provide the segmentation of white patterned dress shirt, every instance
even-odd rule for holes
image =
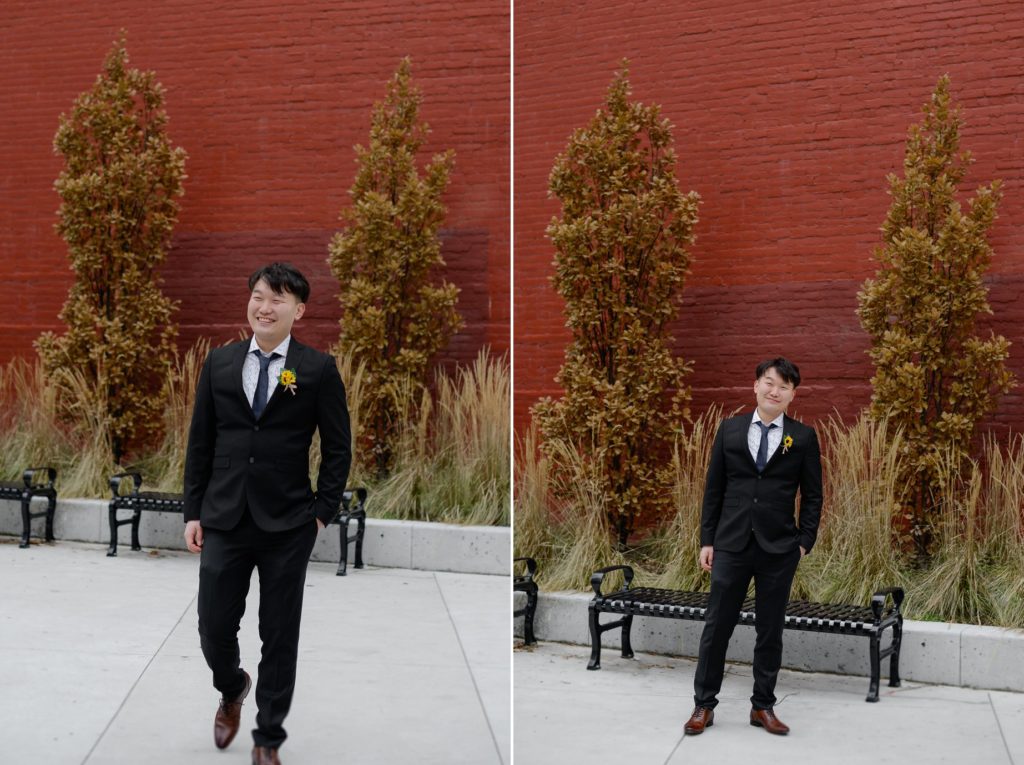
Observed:
[[[259,375],[260,363],[252,351],[260,350],[255,337],[252,337],[243,365],[242,374],[243,389],[251,407],[253,400]],[[290,334],[271,352],[279,354],[279,358],[274,359],[268,366],[268,386],[266,400],[268,402],[277,385],[278,378],[285,365],[287,353],[290,343]]]
[[[768,450],[767,459],[769,461],[783,439],[783,426],[785,413],[782,413],[770,423],[764,423],[768,425],[775,424],[775,428],[770,429],[768,433]],[[748,447],[752,457],[756,463],[758,451],[761,439],[761,430],[757,423],[761,422],[756,407],[748,431]]]

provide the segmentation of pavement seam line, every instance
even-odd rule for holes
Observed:
[[[499,762],[504,765],[504,760],[486,707],[483,701],[477,681],[464,646],[456,623],[448,605],[440,582],[435,571],[433,577],[451,624],[475,691],[497,754]]]
[[[82,765],[86,765],[118,716],[119,716],[140,681],[168,641],[170,637],[180,625],[185,616],[194,605],[198,594],[189,601],[189,602],[175,623],[165,636],[160,645],[152,655],[137,677],[112,716],[82,761]]]
[[[1007,753],[1010,764],[1014,765],[1014,758],[1007,741],[1000,721],[998,712],[995,707],[990,691],[987,695],[989,703],[994,715],[1000,735]]]
[[[675,745],[668,756],[663,765],[670,765],[671,760],[679,749],[685,739],[685,731]]]

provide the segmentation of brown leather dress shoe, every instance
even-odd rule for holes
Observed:
[[[245,677],[245,685],[242,691],[236,698],[229,700],[222,697],[214,720],[214,738],[216,746],[221,749],[226,748],[233,740],[239,729],[241,709],[243,702],[251,689],[251,677],[243,670]]]
[[[713,726],[714,712],[711,708],[697,706],[684,726],[684,732],[688,735],[697,735],[704,732],[705,728]]]
[[[252,754],[252,765],[280,765],[280,761],[277,754],[277,749],[259,746],[254,746]]]
[[[778,735],[786,735],[791,730],[776,717],[772,708],[760,710],[753,707],[750,714],[750,725],[758,727],[763,727],[767,732]]]

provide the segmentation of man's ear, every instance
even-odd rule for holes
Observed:
[[[297,307],[295,317],[295,321],[298,321],[303,315],[306,307],[305,303],[299,303]]]

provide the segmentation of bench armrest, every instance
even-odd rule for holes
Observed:
[[[894,608],[894,613],[901,614],[901,605],[904,599],[904,589],[897,587],[890,587],[875,592],[871,600],[871,609],[876,623],[881,620],[885,607],[887,596],[891,596]]]
[[[597,598],[603,598],[601,587],[605,575],[613,571],[622,570],[624,573],[625,584],[623,589],[629,589],[634,576],[634,572],[631,566],[625,565],[615,565],[600,569],[592,574],[591,583]]]
[[[368,494],[367,489],[362,487],[344,491],[342,495],[342,510],[349,512],[364,510]],[[355,499],[355,503],[353,507],[353,499]]]
[[[536,573],[537,567],[536,560],[530,557],[517,557],[519,558],[514,558],[513,563],[522,562],[526,562],[527,574],[526,576],[528,580],[532,581]]]
[[[30,467],[25,470],[23,474],[23,480],[26,488],[39,488],[45,486],[45,488],[53,488],[56,476],[56,472],[55,468],[46,466],[40,467]],[[35,473],[46,471],[47,477],[46,482],[36,480]]]
[[[133,488],[130,494],[137,494],[142,484],[142,477],[140,472],[123,472],[111,476],[109,482],[114,498],[121,496],[120,489],[121,484],[124,479],[129,477],[133,479]]]

